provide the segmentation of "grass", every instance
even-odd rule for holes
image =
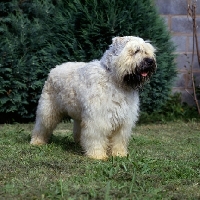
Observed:
[[[26,124],[4,125],[0,125],[0,199],[12,200],[19,199],[98,199],[102,200],[115,199],[170,199],[174,200],[191,199],[193,200],[200,199],[200,123],[193,121],[187,123],[181,121],[177,122],[169,122],[162,124],[158,124],[138,125],[135,130],[129,146],[129,156],[126,158],[111,158],[106,161],[93,160],[83,156],[80,146],[74,143],[72,137],[72,124],[68,123],[63,123],[59,125],[54,134],[50,144],[39,147],[29,146],[30,133],[34,124]]]

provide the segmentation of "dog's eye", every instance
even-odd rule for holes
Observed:
[[[134,54],[136,54],[141,50],[137,49]]]

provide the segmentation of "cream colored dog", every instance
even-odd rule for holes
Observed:
[[[138,37],[127,36],[125,37],[115,37],[109,49],[104,54],[100,61],[93,61],[88,63],[80,62],[71,62],[65,63],[52,69],[44,86],[37,110],[36,123],[32,135],[31,144],[36,145],[46,144],[56,126],[61,120],[65,116],[73,118],[74,122],[73,132],[75,141],[80,143],[86,155],[92,158],[99,159],[105,159],[108,155],[117,156],[126,156],[128,142],[131,136],[132,130],[138,118],[139,106],[139,101],[138,90],[156,69],[155,50],[153,46],[148,42]]]

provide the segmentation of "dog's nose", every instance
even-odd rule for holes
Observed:
[[[148,65],[152,65],[154,61],[154,60],[150,58],[146,58],[145,61],[145,63],[146,61]]]

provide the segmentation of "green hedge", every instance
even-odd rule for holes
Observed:
[[[45,80],[51,68],[58,64],[68,61],[88,61],[100,58],[111,43],[111,39],[116,36],[135,35],[152,41],[152,44],[156,46],[157,50],[157,57],[158,69],[151,82],[147,84],[141,94],[141,107],[142,111],[149,112],[160,109],[168,97],[172,84],[172,80],[176,75],[173,52],[174,48],[170,40],[170,36],[165,26],[163,21],[159,16],[151,0],[103,0],[99,1],[95,0],[24,0],[0,1],[0,84],[0,121],[23,120],[33,120],[35,115],[36,106]]]

